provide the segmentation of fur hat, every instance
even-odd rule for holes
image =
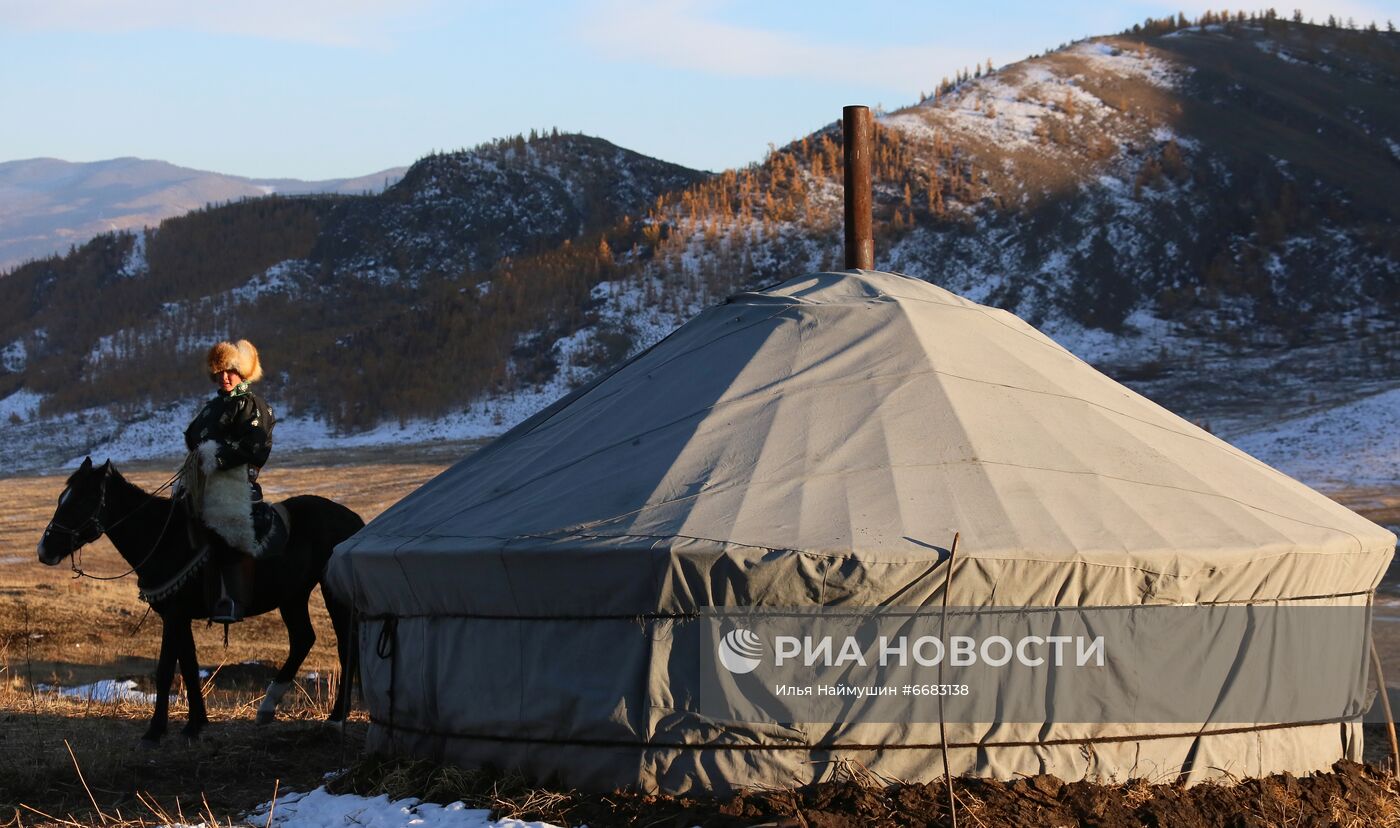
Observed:
[[[246,382],[255,382],[262,377],[262,369],[257,349],[248,340],[240,340],[235,343],[224,341],[215,344],[207,354],[207,373],[214,374],[227,370],[236,371]]]

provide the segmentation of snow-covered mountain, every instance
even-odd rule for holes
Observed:
[[[145,444],[166,444],[189,413],[193,365],[209,339],[231,333],[271,344],[269,394],[282,403],[287,440],[310,445],[336,434],[374,443],[496,433],[588,377],[659,339],[699,309],[741,289],[841,264],[840,127],[833,125],[775,151],[760,164],[707,177],[582,136],[534,136],[422,160],[381,197],[237,204],[140,236],[106,236],[60,263],[23,269],[0,281],[0,399],[17,412],[0,431],[36,463]],[[1199,25],[1169,24],[1079,43],[1006,67],[966,73],[914,106],[878,115],[875,155],[877,267],[905,272],[1018,313],[1114,376],[1233,440],[1253,436],[1263,458],[1287,467],[1300,435],[1325,434],[1359,400],[1383,413],[1353,421],[1383,429],[1400,371],[1400,89],[1400,36],[1262,19],[1212,18]],[[128,361],[159,368],[139,383],[112,384]],[[192,279],[189,271],[249,250],[236,266]],[[1384,476],[1385,459],[1359,450],[1348,462],[1373,465]],[[103,299],[103,313],[84,313],[84,297]]]
[[[407,168],[396,167],[358,177],[316,181],[292,179],[254,179],[180,167],[163,161],[129,158],[78,163],[49,158],[0,162],[0,273],[25,261],[59,254],[102,233],[156,226],[164,219],[212,204],[276,193],[286,194],[325,193],[354,194],[381,191],[398,180]]]

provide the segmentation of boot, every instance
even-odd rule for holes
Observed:
[[[237,555],[235,559],[221,564],[221,595],[209,617],[213,623],[235,623],[243,620],[249,603],[255,563],[252,557],[245,555]]]

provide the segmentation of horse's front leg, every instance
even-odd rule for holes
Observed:
[[[177,654],[174,639],[182,621],[162,618],[162,638],[156,673],[156,698],[153,712],[148,729],[142,738],[142,743],[147,746],[155,746],[167,731],[169,694],[173,680]],[[183,627],[187,636],[189,633],[188,620],[184,620]]]
[[[202,693],[202,682],[200,677],[195,644],[189,623],[179,624],[179,630],[174,634],[181,674],[185,688],[189,712],[187,724],[182,732],[185,737],[192,740],[198,737],[200,732],[207,724],[208,720]]]

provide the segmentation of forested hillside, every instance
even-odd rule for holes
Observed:
[[[190,394],[202,350],[219,337],[243,336],[265,344],[270,384],[284,406],[316,408],[346,427],[366,426],[388,416],[434,413],[470,394],[505,383],[521,334],[575,325],[597,273],[592,250],[578,255],[569,240],[596,233],[666,193],[703,178],[703,174],[632,153],[592,137],[557,134],[497,141],[474,150],[426,157],[381,196],[272,196],[196,211],[142,234],[105,234],[66,257],[31,263],[0,280],[0,342],[6,342],[0,398],[20,388],[43,395],[43,413],[60,413],[112,405],[133,411]],[[511,262],[521,257],[530,264],[522,279],[514,275]]]

